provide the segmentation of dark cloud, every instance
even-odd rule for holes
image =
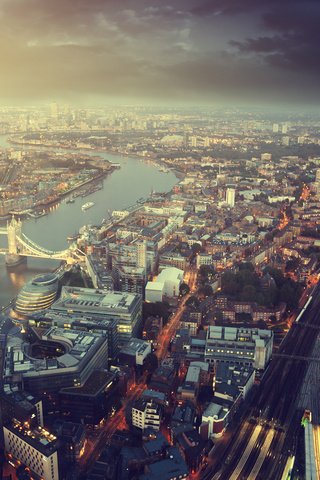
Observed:
[[[263,10],[271,5],[275,3],[280,0],[208,0],[196,5],[191,8],[191,13],[201,16],[205,16],[214,14],[215,15],[219,14],[230,15],[252,12],[258,10]],[[289,0],[283,0],[285,3]],[[292,0],[293,2],[296,0]]]
[[[256,12],[264,12],[280,5],[290,11],[289,9],[298,5],[305,6],[318,4],[318,0],[206,0],[201,3],[197,2],[191,6],[190,11],[193,14],[201,16],[215,15],[222,14],[227,15],[248,14],[252,14]]]
[[[319,14],[320,0],[216,0],[199,2],[199,0],[105,0],[0,0],[0,96],[4,99],[36,99],[83,98],[95,96],[100,99],[115,99],[169,101],[204,102],[222,99],[268,101],[282,99],[286,101],[311,101],[319,96],[319,67],[318,60],[320,53]]]
[[[240,53],[250,54],[254,54],[264,61],[270,66],[293,71],[299,72],[303,75],[315,76],[316,79],[320,73],[320,65],[317,59],[320,58],[320,31],[319,27],[320,17],[320,4],[313,2],[306,2],[303,7],[301,2],[289,10],[284,9],[283,5],[277,6],[274,10],[264,14],[262,18],[263,27],[273,33],[268,36],[260,36],[249,38],[241,42],[231,40],[230,44],[236,47]]]

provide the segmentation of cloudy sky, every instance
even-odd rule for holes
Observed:
[[[30,103],[48,101],[101,102],[108,103],[221,104],[230,102],[260,104],[317,104],[320,100],[320,0],[176,0],[172,1],[162,0],[0,0],[0,100],[7,103]]]

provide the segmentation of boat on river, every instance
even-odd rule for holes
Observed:
[[[81,209],[84,211],[94,206],[96,204],[93,202],[89,202],[85,203],[84,205],[82,205]]]

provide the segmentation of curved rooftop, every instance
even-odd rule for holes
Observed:
[[[16,313],[25,316],[32,315],[33,313],[41,311],[51,307],[58,295],[59,287],[59,278],[54,274],[49,273],[37,276],[29,282],[25,284],[19,293],[16,300],[14,309]]]
[[[31,283],[35,285],[50,285],[57,282],[58,280],[58,276],[52,273],[50,273],[48,274],[38,275],[32,279]]]

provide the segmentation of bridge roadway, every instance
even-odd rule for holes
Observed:
[[[294,323],[281,345],[279,353],[284,355],[271,361],[262,379],[245,417],[246,422],[264,423],[259,439],[261,447],[252,449],[244,467],[239,473],[239,458],[246,450],[248,442],[252,444],[246,435],[241,435],[243,423],[234,430],[233,438],[242,438],[236,449],[232,448],[231,440],[217,462],[212,464],[210,477],[209,472],[205,472],[205,479],[227,480],[231,478],[239,480],[247,479],[251,473],[258,480],[280,480],[287,465],[289,459],[295,452],[302,413],[297,411],[296,403],[308,365],[304,358],[309,357],[313,349],[317,336],[312,328],[302,328]],[[314,325],[320,325],[320,288],[318,284],[313,293],[313,300],[301,318],[300,322]],[[268,437],[271,427],[276,432],[269,446]],[[261,458],[259,450],[265,444]],[[291,357],[302,357],[295,360]]]
[[[40,246],[30,239],[24,234],[18,235],[15,231],[15,238],[14,243],[16,246],[16,251],[11,251],[7,248],[0,248],[0,254],[4,254],[11,253],[22,256],[40,258],[45,258],[57,260],[63,260],[68,262],[66,263],[72,263],[77,260],[78,261],[84,258],[85,254],[77,248],[76,244],[70,245],[67,249],[60,251],[51,251],[45,248]],[[8,229],[0,229],[0,234],[8,234]]]

